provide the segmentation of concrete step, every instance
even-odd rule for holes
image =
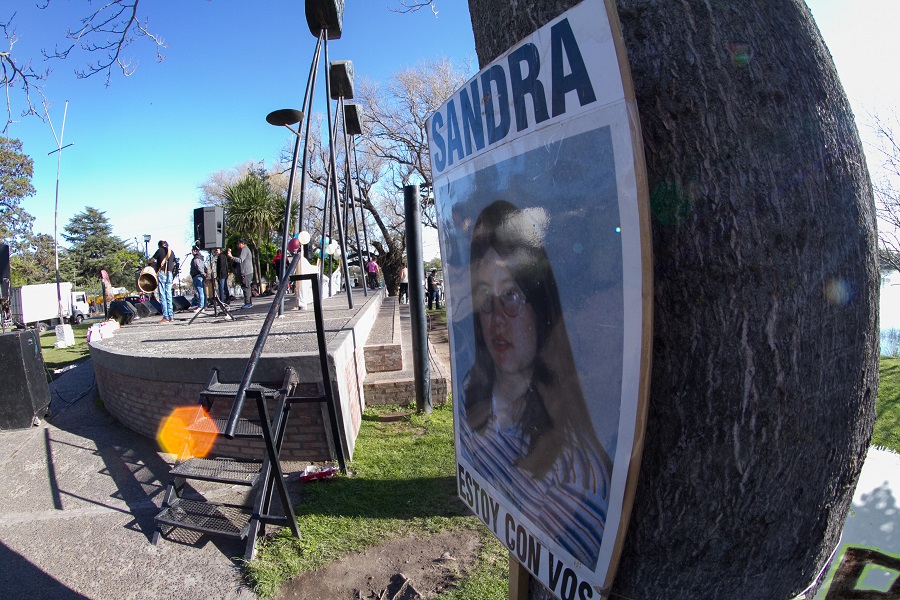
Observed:
[[[364,356],[367,373],[374,373],[400,371],[404,368],[399,305],[397,297],[386,296],[384,299],[364,349]],[[378,293],[383,293],[379,289]]]
[[[397,303],[397,298],[385,298],[385,302],[392,299],[398,326],[395,330],[398,334],[398,340],[402,356],[402,369],[393,371],[369,371],[364,382],[364,394],[367,404],[405,404],[414,403],[416,399],[413,360],[411,323],[409,305]],[[450,368],[436,354],[429,342],[429,359],[431,382],[432,404],[444,403],[448,398],[450,379]],[[367,369],[369,364],[367,357]]]

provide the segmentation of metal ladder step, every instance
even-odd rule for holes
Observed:
[[[162,526],[173,526],[218,535],[241,539],[247,536],[253,511],[251,507],[222,504],[176,498],[169,507],[165,508],[155,517],[155,521]]]
[[[327,398],[325,395],[321,395],[305,396],[296,395],[294,396],[288,396],[286,401],[290,404],[322,403],[327,402]]]
[[[239,387],[239,383],[223,383],[213,380],[201,393],[201,395],[215,397],[219,398],[224,397],[230,397],[233,399],[236,395]],[[279,392],[280,383],[268,385],[257,383],[251,383],[246,390],[249,392],[261,392],[264,397],[268,399],[275,398]]]
[[[209,459],[193,458],[177,464],[169,473],[173,476],[215,482],[251,486],[255,485],[260,473],[262,461],[242,461],[231,459]]]
[[[227,422],[227,418],[214,418],[202,417],[187,427],[187,431],[195,433],[200,433],[213,434],[217,435],[225,429]],[[235,433],[235,437],[244,438],[259,438],[263,435],[261,425],[256,421],[252,421],[244,419],[240,419]]]

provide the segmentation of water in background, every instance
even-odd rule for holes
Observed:
[[[880,341],[881,355],[895,357],[900,356],[900,274],[895,272],[883,281],[880,292]]]
[[[880,332],[880,352],[881,356],[894,357],[900,357],[900,329],[894,328],[886,330],[882,328]]]

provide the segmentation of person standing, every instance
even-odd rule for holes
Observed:
[[[221,247],[214,250],[216,258],[215,269],[216,267],[217,289],[221,302],[227,305],[230,300],[230,296],[227,283],[229,272],[229,261],[227,256],[221,252]]]
[[[404,262],[401,269],[400,274],[399,299],[402,304],[408,304],[409,300],[408,295],[408,271],[407,264]]]
[[[198,305],[195,312],[203,310],[206,305],[205,287],[206,279],[206,266],[204,257],[197,247],[192,247],[192,258],[190,266],[190,274],[198,299]]]
[[[244,304],[239,308],[243,309],[252,307],[252,302],[251,285],[254,273],[251,250],[247,246],[245,241],[242,237],[237,244],[239,251],[238,257],[233,257],[230,247],[227,251],[227,255],[232,261],[234,274],[240,277],[240,283],[244,297]]]
[[[367,270],[368,284],[371,289],[377,289],[379,286],[379,282],[378,277],[379,267],[377,263],[374,258],[370,258],[369,262],[367,264]]]
[[[432,310],[435,302],[437,302],[437,308],[440,309],[440,300],[438,296],[438,286],[436,274],[438,272],[434,268],[427,277],[427,285],[428,309]]]
[[[157,279],[158,281],[157,292],[162,309],[162,318],[159,323],[171,323],[173,319],[172,287],[174,278],[175,260],[166,240],[160,240],[158,243],[158,248],[147,264],[151,266],[157,271]]]

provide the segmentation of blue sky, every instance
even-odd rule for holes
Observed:
[[[265,123],[264,116],[273,109],[300,106],[316,41],[307,28],[302,1],[272,0],[257,3],[235,0],[182,0],[178,2],[146,3],[152,31],[166,39],[165,60],[157,64],[153,48],[147,43],[134,44],[126,50],[140,62],[135,73],[126,79],[114,72],[109,88],[101,77],[78,81],[72,72],[87,60],[84,54],[57,63],[44,92],[53,103],[50,116],[59,134],[65,100],[69,101],[63,144],[74,142],[62,155],[58,225],[60,233],[69,219],[89,205],[106,212],[116,235],[128,241],[150,234],[154,240],[168,239],[176,251],[188,252],[193,209],[199,205],[197,187],[210,173],[251,160],[273,162],[291,134]],[[437,17],[428,10],[402,15],[387,10],[396,0],[347,1],[342,39],[329,42],[330,60],[353,60],[356,77],[383,80],[405,67],[439,56],[470,59],[475,70],[474,45],[466,2],[441,0]],[[34,118],[27,118],[12,126],[8,134],[23,141],[24,151],[35,160],[35,196],[26,200],[26,209],[36,217],[35,230],[52,234],[57,160],[46,154],[57,147],[50,126]],[[14,21],[19,38],[17,56],[33,55],[36,69],[45,64],[38,51],[63,39],[67,26],[75,26],[89,6],[86,1],[53,1],[44,12],[33,7],[37,0],[15,0],[18,12]],[[317,97],[324,99],[324,79],[320,76]]]
[[[306,25],[302,1],[272,0],[251,3],[243,0],[181,0],[177,2],[146,3],[152,31],[166,39],[165,62],[155,63],[153,49],[143,41],[125,51],[139,63],[135,74],[125,79],[115,72],[108,88],[101,77],[78,81],[72,72],[88,59],[82,54],[50,65],[54,70],[44,91],[53,104],[50,115],[59,133],[65,100],[70,100],[63,143],[76,143],[63,151],[58,222],[60,231],[71,217],[89,205],[106,212],[117,235],[128,241],[150,233],[154,241],[164,237],[184,253],[189,248],[192,211],[198,204],[198,186],[211,173],[250,160],[272,162],[288,138],[281,129],[267,125],[263,118],[270,110],[300,105],[315,42]],[[463,0],[438,0],[438,17],[426,9],[414,14],[398,14],[387,10],[396,0],[347,0],[343,38],[330,44],[331,60],[353,60],[356,76],[383,80],[404,67],[441,56],[476,61],[467,5]],[[857,118],[861,134],[868,144],[874,143],[865,124],[868,112],[886,113],[900,95],[896,76],[894,30],[900,19],[900,0],[810,0],[810,6],[832,54]],[[37,69],[45,65],[38,51],[61,41],[68,26],[74,26],[90,5],[83,0],[53,0],[46,11],[35,9],[36,0],[15,0],[18,57],[32,56]],[[27,210],[36,216],[35,230],[52,234],[57,161],[46,154],[57,147],[49,125],[30,117],[12,126],[8,134],[23,141],[25,152],[35,160],[35,196],[27,200]],[[881,160],[867,147],[870,168],[876,177]],[[6,18],[7,8],[0,9],[0,18]]]

